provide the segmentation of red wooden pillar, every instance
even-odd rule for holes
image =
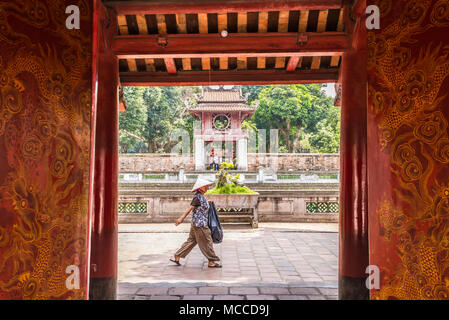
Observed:
[[[108,50],[107,31],[103,30],[100,39],[103,47],[99,57],[98,92],[95,149],[94,201],[93,206],[94,214],[92,228],[91,253],[90,299],[101,300],[107,299],[111,300],[116,299],[117,280],[118,240],[118,132],[119,90],[118,58]],[[114,29],[110,26],[110,30]]]
[[[350,299],[369,299],[369,291],[365,283],[367,275],[365,272],[369,262],[368,236],[367,171],[367,52],[363,43],[366,39],[360,21],[353,31],[353,47],[343,55],[341,70],[342,91],[341,126],[341,181],[340,204],[340,231],[339,266],[339,299],[345,300]]]
[[[90,299],[116,299],[117,273],[118,227],[117,219],[118,205],[118,90],[118,65],[117,56],[110,54],[101,54],[99,66],[98,94],[96,132],[95,163],[94,194],[94,216],[92,228],[91,265]]]

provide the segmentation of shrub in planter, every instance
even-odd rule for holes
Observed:
[[[234,168],[234,164],[230,163],[223,162],[219,171],[217,175],[218,180],[215,187],[207,192],[206,194],[258,194],[247,187],[243,185],[238,181],[239,175],[233,175],[228,172],[228,170],[232,170]]]

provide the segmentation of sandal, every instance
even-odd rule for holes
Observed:
[[[211,268],[219,268],[223,267],[219,264],[218,263],[214,263],[214,265],[209,265],[208,263],[208,267]]]
[[[179,259],[178,261],[174,259],[170,259],[172,258],[168,259],[172,262],[173,262],[179,266],[181,266],[180,261],[179,263]]]

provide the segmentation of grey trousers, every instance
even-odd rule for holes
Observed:
[[[190,233],[188,238],[181,247],[175,254],[181,258],[185,258],[196,245],[198,244],[199,247],[204,256],[210,261],[219,261],[220,259],[215,253],[213,247],[213,241],[211,236],[211,232],[209,227],[198,227],[191,225]]]

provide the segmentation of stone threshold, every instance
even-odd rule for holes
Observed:
[[[118,300],[338,300],[338,291],[336,283],[308,283],[304,282],[298,283],[228,283],[186,282],[178,283],[160,282],[158,283],[133,284],[129,283],[119,283],[118,296]]]

